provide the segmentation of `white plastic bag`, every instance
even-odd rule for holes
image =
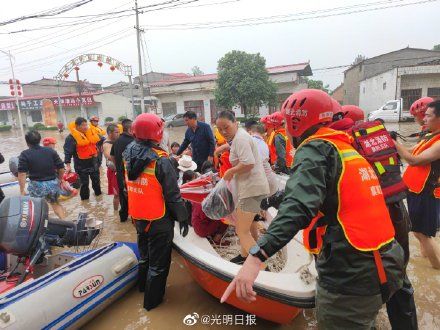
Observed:
[[[211,191],[207,197],[203,200],[202,205],[202,209],[208,218],[215,220],[219,220],[228,216],[233,213],[236,207],[238,198],[237,193],[236,184],[234,179],[229,182],[222,179],[216,185]]]

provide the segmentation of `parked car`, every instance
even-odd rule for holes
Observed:
[[[368,114],[368,121],[378,120],[382,122],[395,123],[407,121],[412,121],[413,117],[410,115],[409,110],[404,112],[403,107],[403,99],[393,100],[388,101],[381,107],[377,110],[373,111]]]
[[[183,116],[185,114],[175,114],[177,115],[173,115],[170,119],[163,118],[165,119],[165,127],[170,128],[174,127],[185,126],[185,124]]]

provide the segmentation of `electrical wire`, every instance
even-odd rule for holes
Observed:
[[[31,19],[42,17],[56,16],[80,7],[93,1],[94,0],[81,0],[74,3],[55,8],[45,11],[34,14],[24,16],[12,19],[10,19],[6,21],[0,22],[0,26],[2,26],[22,21],[26,20]]]
[[[63,36],[68,35],[72,33],[86,28],[95,24],[95,21],[90,23],[82,26],[77,27],[76,25],[72,27],[66,27],[58,31],[49,33],[41,37],[35,38],[29,38],[30,41],[23,42],[19,43],[15,43],[12,45],[3,46],[3,48],[11,50],[11,52],[31,46],[36,45],[48,40],[52,41],[56,38]],[[112,8],[112,10],[118,9],[126,5],[131,3],[131,1],[123,4],[119,6]],[[121,21],[122,19],[111,23],[109,24],[114,24]],[[69,31],[65,33],[59,33],[65,31]],[[109,26],[107,22],[105,26]]]
[[[87,50],[88,51],[101,47],[126,37],[132,33],[132,29],[128,28],[107,36],[103,38],[86,43],[69,50],[71,52],[78,50],[81,50],[82,52],[86,52],[85,47],[93,45],[97,45],[96,46]],[[22,72],[36,68],[39,68],[41,71],[41,65],[47,65],[59,62],[61,58],[71,59],[73,55],[67,55],[65,51],[61,53],[58,53],[50,57],[46,57],[23,63],[16,66],[18,72]],[[106,40],[118,36],[118,38],[104,44],[100,44],[100,41]],[[3,72],[7,72],[9,68],[2,68]],[[53,59],[55,60],[45,62],[45,61],[49,59]],[[42,61],[44,63],[38,63]]]
[[[424,0],[408,3],[402,3],[380,7],[376,7],[363,9],[345,11],[345,12],[330,13],[306,17],[293,17],[282,19],[273,20],[273,16],[224,21],[191,23],[187,23],[168,25],[162,25],[142,26],[142,28],[151,31],[158,30],[163,31],[170,30],[175,31],[203,29],[212,29],[236,27],[265,25],[268,24],[273,24],[316,19],[339,16],[389,9],[399,7],[403,7],[428,3],[436,2],[440,0]],[[289,16],[299,16],[304,13],[296,13]],[[391,2],[401,2],[406,0],[398,0],[396,1],[388,1]],[[365,6],[366,4],[360,5]],[[332,9],[326,10],[331,11]]]
[[[66,27],[75,26],[82,24],[86,24],[90,23],[90,18],[85,18],[77,21],[38,27],[30,29],[25,29],[6,32],[0,33],[4,35],[9,34],[14,34],[26,32],[55,29],[62,27]],[[186,0],[186,2],[179,2],[183,0],[171,0],[160,4],[170,4],[170,5],[165,7],[149,9],[150,10],[141,10],[149,7],[158,6],[159,4],[145,6],[138,8],[139,13],[142,14],[150,12],[158,11],[175,7],[200,1],[201,0]],[[106,15],[111,17],[102,17],[104,18],[94,20],[93,22],[97,22],[110,20],[125,17],[136,15],[133,9],[128,9],[123,12],[132,12],[126,14],[122,13],[114,12],[106,14],[97,14],[100,15]],[[175,2],[179,3],[171,4]]]

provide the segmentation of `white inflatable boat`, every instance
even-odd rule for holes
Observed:
[[[91,244],[103,228],[97,220],[89,219],[85,213],[80,213],[77,220],[65,221],[48,218],[47,203],[41,199],[22,196],[16,196],[4,200],[0,205],[0,250],[2,254],[3,271],[0,276],[0,329],[77,329],[137,283],[138,267],[138,255],[136,243],[113,243],[100,248],[93,249]],[[72,246],[74,251],[81,249],[82,253],[63,252],[58,254],[52,254],[56,247]]]
[[[248,313],[254,314],[261,318],[282,324],[288,323],[298,315],[302,308],[310,308],[314,307],[315,298],[316,272],[313,256],[306,251],[302,243],[302,231],[282,249],[281,256],[285,264],[279,272],[260,271],[254,286],[258,296],[255,302],[249,304],[238,300],[233,293],[226,302]],[[180,234],[176,225],[173,243],[176,251],[182,256],[189,271],[196,282],[210,294],[220,299],[226,288],[238,272],[242,266],[230,262],[221,257],[206,238],[200,238],[191,227],[188,234],[184,239]],[[266,227],[275,216],[277,211],[273,208],[269,208],[266,215]],[[287,178],[283,176],[278,176],[280,188],[284,188]]]
[[[51,259],[47,267],[53,270],[36,279],[31,279],[0,295],[0,329],[76,329],[84,324],[136,284],[138,269],[137,249],[135,244],[123,243],[114,243],[81,255],[62,253]]]

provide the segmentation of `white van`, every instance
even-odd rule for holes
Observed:
[[[370,112],[367,117],[368,121],[372,121],[377,120],[384,122],[392,123],[396,123],[405,121],[409,121],[413,120],[413,118],[408,111],[403,111],[403,99],[393,100],[388,101],[381,107],[377,110]]]

